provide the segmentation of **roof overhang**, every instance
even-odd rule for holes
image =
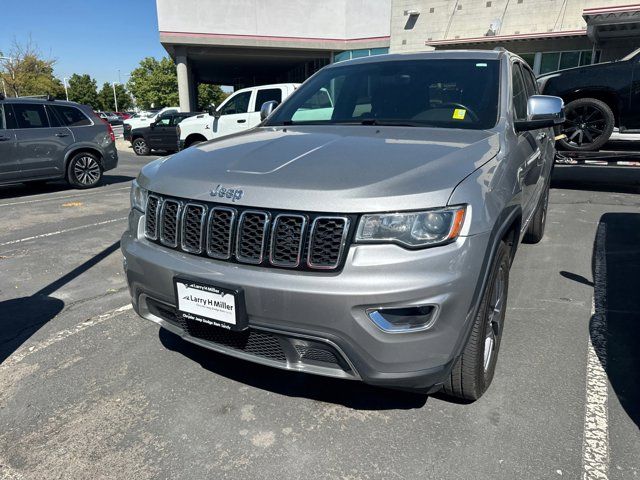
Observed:
[[[632,37],[640,37],[640,4],[627,5],[610,7],[604,7],[584,9],[582,15],[587,24],[587,33],[590,39],[595,42]]]
[[[587,35],[587,30],[572,30],[568,31],[561,31],[549,32],[531,33],[508,35],[496,35],[479,37],[450,39],[434,41],[425,41],[426,46],[461,45],[470,44],[497,43],[514,42],[541,39],[564,37],[583,37]]]

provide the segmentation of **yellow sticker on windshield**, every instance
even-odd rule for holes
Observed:
[[[464,109],[454,109],[454,111],[452,117],[454,119],[460,120],[464,120],[464,119],[466,115],[466,110]]]

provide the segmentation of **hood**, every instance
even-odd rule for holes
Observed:
[[[258,128],[246,133],[209,142],[185,150],[176,155],[155,161],[143,168],[139,180],[141,186],[158,193],[191,199],[265,208],[322,212],[349,213],[427,208],[446,205],[453,190],[460,181],[496,155],[499,148],[498,135],[492,132],[471,130],[422,128],[355,126],[269,127]],[[210,192],[218,187],[243,191],[241,198],[232,199],[213,197]]]

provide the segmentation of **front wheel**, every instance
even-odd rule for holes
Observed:
[[[600,149],[609,139],[613,131],[615,120],[612,110],[606,103],[594,98],[582,98],[570,102],[565,108],[565,120],[562,133],[567,137],[557,141],[559,145],[563,150],[584,151],[594,151]]]
[[[149,155],[150,151],[150,149],[144,138],[138,138],[134,140],[133,145],[133,149],[136,154],[140,156],[144,156]]]
[[[490,275],[472,329],[471,335],[461,355],[453,366],[450,376],[443,386],[444,393],[452,397],[465,401],[474,401],[480,398],[488,388],[493,378],[502,335],[506,309],[508,291],[510,260],[510,249],[507,243],[501,242],[492,265]]]
[[[81,152],[74,156],[69,163],[67,171],[67,179],[70,184],[77,188],[84,189],[96,186],[102,178],[103,172],[98,159],[95,155],[87,152]]]

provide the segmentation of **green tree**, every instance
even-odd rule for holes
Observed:
[[[73,74],[68,81],[68,90],[69,100],[90,106],[94,109],[98,110],[100,107],[97,91],[97,82],[87,74]]]
[[[228,94],[223,91],[219,85],[203,84],[198,84],[198,111],[204,111],[212,104],[218,106],[227,98]]]
[[[115,109],[114,95],[113,86],[109,83],[105,82],[98,94],[98,105],[101,110],[114,111]],[[130,94],[126,89],[124,85],[116,84],[115,89],[116,93],[118,110],[121,111],[130,110],[133,106],[133,101]]]
[[[57,98],[64,98],[64,88],[62,82],[54,76],[53,71],[56,60],[44,58],[30,39],[26,44],[21,44],[15,41],[11,49],[7,52],[0,51],[0,56],[10,58],[0,61],[0,76],[4,82],[8,96],[52,95]]]
[[[174,63],[170,58],[166,57],[159,60],[151,57],[147,57],[140,62],[140,66],[132,71],[130,78],[127,84],[128,89],[135,99],[137,106],[143,109],[148,109],[153,107],[158,108],[169,106],[173,106],[178,104],[178,86],[176,70]]]

